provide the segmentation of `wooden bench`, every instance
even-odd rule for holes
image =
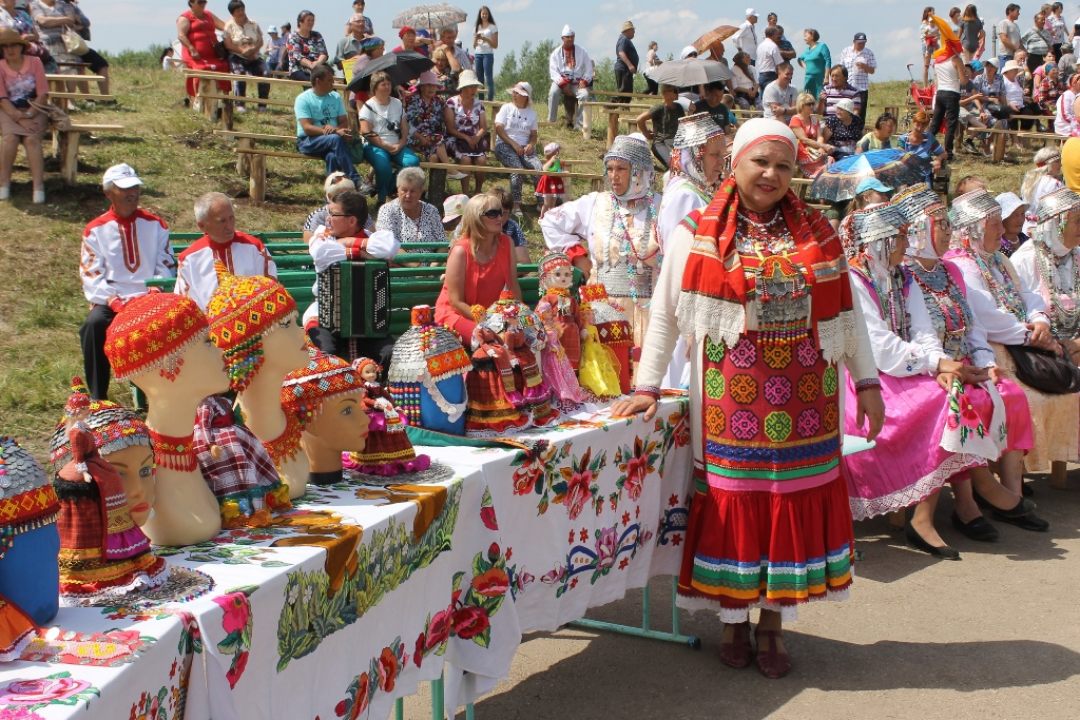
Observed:
[[[73,124],[69,130],[60,131],[53,127],[53,156],[59,158],[61,166],[61,177],[66,185],[73,186],[77,183],[78,167],[78,152],[83,133],[108,132],[125,130],[123,125],[90,124]]]
[[[213,119],[215,101],[222,104],[222,121],[226,129],[232,130],[234,118],[234,106],[236,102],[250,102],[277,107],[285,107],[291,110],[294,106],[293,100],[271,99],[261,99],[249,96],[244,97],[233,94],[234,83],[241,82],[251,84],[266,83],[275,86],[296,89],[303,91],[311,88],[310,82],[274,77],[260,77],[245,75],[188,69],[184,71],[185,78],[199,79],[198,96],[200,98],[202,111],[209,121]],[[216,92],[216,82],[230,82],[230,92],[226,94]],[[355,124],[356,111],[345,101],[350,120]],[[346,85],[336,82],[332,88],[340,93],[345,93]]]
[[[115,95],[77,91],[69,92],[67,88],[68,83],[82,83],[97,82],[107,80],[103,76],[95,75],[81,75],[77,76],[57,74],[47,74],[46,78],[49,86],[49,94],[51,99],[91,100],[96,101],[115,101]]]

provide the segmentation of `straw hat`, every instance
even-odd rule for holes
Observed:
[[[459,76],[458,87],[459,90],[469,87],[483,87],[483,84],[478,79],[475,71],[466,69],[461,72]]]
[[[12,44],[17,44],[26,48],[30,46],[30,43],[23,38],[17,31],[11,28],[5,27],[0,30],[0,46]]]

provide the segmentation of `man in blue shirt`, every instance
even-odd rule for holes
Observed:
[[[617,91],[623,93],[633,93],[634,77],[637,71],[639,63],[639,55],[632,41],[636,33],[635,27],[630,20],[623,22],[621,32],[616,45],[616,58],[614,64]],[[631,98],[627,97],[615,97],[612,102],[629,103]]]
[[[334,78],[332,69],[324,64],[320,64],[311,70],[311,89],[306,90],[297,97],[294,104],[294,112],[297,122],[297,148],[299,153],[323,158],[326,164],[326,175],[339,171],[345,173],[357,187],[361,187],[362,181],[354,166],[349,149],[349,140],[351,136],[346,108],[339,95],[333,88]]]

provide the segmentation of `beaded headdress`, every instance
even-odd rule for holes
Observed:
[[[117,381],[124,381],[153,369],[159,369],[161,375],[172,381],[178,376],[183,362],[180,356],[193,344],[204,337],[208,329],[206,318],[197,304],[187,297],[170,293],[156,293],[140,296],[127,303],[108,327],[104,350]]]
[[[672,147],[677,150],[704,145],[710,138],[725,134],[709,113],[702,112],[680,118]]]
[[[148,428],[133,411],[108,400],[90,401],[89,415],[84,422],[93,435],[98,452],[104,456],[138,444],[151,449],[152,443]],[[50,459],[55,468],[59,469],[71,459],[71,451],[65,422],[60,422],[53,433],[50,443]]]
[[[562,252],[554,251],[546,254],[540,259],[539,266],[539,284],[541,288],[544,288],[552,273],[556,270],[563,267],[571,268],[572,266],[569,256]]]
[[[994,213],[1000,214],[1001,209],[993,195],[984,190],[980,189],[965,194],[953,200],[950,212],[950,218],[954,228],[961,228],[985,221]]]
[[[262,343],[263,338],[278,327],[280,321],[296,314],[296,303],[286,289],[276,279],[259,276],[235,276],[229,272],[224,264],[217,262],[215,266],[220,283],[210,299],[207,309],[211,339],[223,351],[232,389],[240,392],[247,387],[264,361]]]
[[[13,439],[5,436],[0,436],[0,559],[12,545],[16,535],[56,522],[59,510],[59,501],[48,476],[34,458]]]
[[[89,395],[89,391],[86,385],[78,376],[73,379],[70,394],[64,409],[65,417],[73,418],[82,411],[88,409],[91,401]]]
[[[459,337],[451,330],[434,324],[430,305],[412,307],[411,326],[395,343],[387,376],[396,403],[403,408],[411,423],[420,423],[420,386],[427,390],[433,401],[448,417],[451,422],[456,422],[464,412],[466,403],[447,401],[435,383],[461,375],[473,369],[470,355],[463,347]]]
[[[605,165],[609,160],[623,160],[631,165],[631,180],[625,195],[616,195],[616,199],[621,202],[629,202],[642,199],[651,194],[654,175],[652,156],[648,141],[639,133],[616,137],[604,158]]]
[[[916,186],[904,190],[893,196],[892,203],[907,219],[909,223],[917,223],[923,216],[928,216],[938,210],[945,208],[939,195],[924,186]]]
[[[896,237],[901,230],[910,224],[906,217],[890,203],[883,203],[874,208],[855,211],[853,219],[856,242],[859,247]]]
[[[1062,187],[1039,198],[1039,205],[1036,222],[1042,224],[1080,207],[1080,195],[1067,187]]]
[[[336,395],[364,391],[364,382],[357,368],[338,357],[321,353],[312,356],[307,366],[290,372],[284,379],[280,396],[283,410],[297,418],[302,426],[306,426],[316,418],[325,400]]]

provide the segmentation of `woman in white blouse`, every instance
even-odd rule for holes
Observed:
[[[1049,395],[1033,389],[1016,379],[1015,365],[1005,345],[1027,345],[1053,352],[1062,352],[1051,331],[1051,322],[1045,300],[1019,275],[1011,262],[1000,252],[1001,224],[1000,207],[989,193],[979,190],[958,197],[952,205],[953,249],[944,257],[960,267],[967,290],[968,300],[978,322],[986,331],[988,341],[994,350],[998,373],[1018,384],[1024,390],[1031,411],[1035,445],[1023,461],[1028,472],[1044,472],[1052,461],[1076,461],[1078,449],[1077,429],[1080,418],[1077,395]],[[1006,479],[1006,486],[1016,493],[1022,489],[1018,483]]]
[[[538,117],[532,106],[531,98],[532,88],[530,83],[521,81],[507,91],[513,102],[502,105],[495,118],[496,141],[494,151],[496,157],[503,166],[509,168],[525,168],[539,171],[543,169],[543,164],[537,156],[536,150],[538,139]],[[515,215],[521,216],[520,206],[522,198],[523,177],[527,177],[534,188],[539,180],[539,176],[525,176],[513,173],[510,177],[510,186],[513,199],[513,211]]]

